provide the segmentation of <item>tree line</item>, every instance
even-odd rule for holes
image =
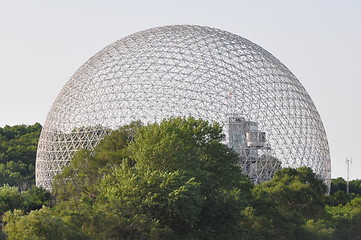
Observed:
[[[331,196],[326,195],[326,186],[316,176],[310,168],[304,167],[296,169],[286,168],[277,171],[271,180],[255,186],[242,173],[237,164],[239,155],[222,143],[225,137],[219,124],[191,118],[174,118],[145,126],[140,122],[133,122],[114,131],[103,139],[93,150],[79,150],[70,163],[54,180],[52,193],[34,186],[34,168],[36,147],[41,128],[40,124],[28,126],[23,125],[0,128],[1,147],[0,152],[1,163],[5,166],[12,160],[14,168],[5,167],[0,169],[1,179],[3,185],[0,189],[0,213],[3,223],[3,239],[180,239],[346,239],[361,239],[361,180],[350,181],[350,194],[346,193],[346,182],[343,178],[332,179]]]

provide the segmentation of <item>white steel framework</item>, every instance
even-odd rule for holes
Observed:
[[[153,122],[176,116],[191,116],[221,123],[230,145],[241,154],[240,163],[245,173],[249,174],[255,183],[269,179],[276,168],[310,166],[316,174],[329,182],[331,170],[328,143],[322,122],[315,106],[304,88],[294,75],[276,58],[259,46],[239,36],[217,29],[199,26],[180,25],[154,28],[130,35],[106,47],[91,58],[71,77],[58,95],[49,112],[40,137],[36,163],[36,184],[51,190],[52,179],[71,159],[74,152],[80,148],[91,148],[113,129],[139,119],[144,123]],[[244,141],[238,140],[240,146],[236,147],[230,138],[237,133],[229,131],[235,116],[242,120],[242,124],[238,123],[238,134]]]

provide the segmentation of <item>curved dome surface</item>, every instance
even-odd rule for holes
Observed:
[[[236,125],[243,129],[238,131],[242,139],[238,142],[243,146],[237,150],[245,152],[250,156],[256,154],[258,159],[264,158],[273,159],[266,164],[254,164],[248,156],[248,162],[240,160],[241,165],[246,173],[253,171],[252,179],[256,182],[263,181],[272,176],[272,171],[280,166],[287,167],[309,166],[323,179],[330,180],[330,157],[327,139],[322,122],[315,106],[304,88],[294,75],[276,58],[259,46],[237,35],[217,29],[199,26],[180,25],[154,28],[130,35],[106,47],[91,58],[71,77],[58,95],[49,112],[40,137],[36,163],[36,185],[51,189],[52,178],[69,162],[74,152],[80,148],[91,148],[103,138],[110,130],[140,119],[143,123],[158,122],[165,118],[177,116],[191,116],[221,123],[229,143],[236,134],[232,134],[232,119],[241,119]],[[259,144],[245,144],[246,139],[257,137]]]

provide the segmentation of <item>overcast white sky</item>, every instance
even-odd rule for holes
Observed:
[[[176,24],[194,24],[214,27],[234,33],[250,40],[259,45],[271,53],[290,69],[302,83],[312,98],[322,118],[328,137],[331,153],[333,178],[341,176],[346,178],[346,170],[345,157],[353,157],[353,162],[350,167],[350,179],[361,178],[361,6],[361,0],[304,0],[300,1],[282,0],[233,1],[191,0],[174,1],[144,0],[134,1],[98,0],[56,1],[34,0],[0,0],[0,126],[22,124],[44,123],[47,114],[58,93],[75,71],[88,59],[107,45],[127,35],[153,27]]]

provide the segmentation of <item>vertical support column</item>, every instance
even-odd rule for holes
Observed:
[[[348,195],[349,191],[349,166],[351,162],[352,164],[352,158],[348,159],[349,158],[346,158],[347,170],[347,190],[346,191]]]

